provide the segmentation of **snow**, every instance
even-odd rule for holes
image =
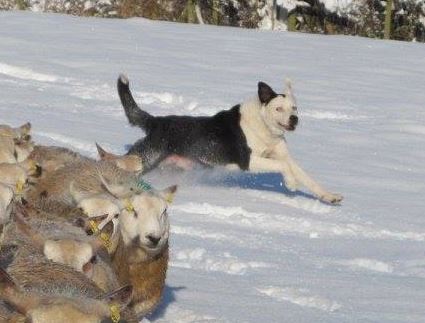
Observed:
[[[293,78],[301,125],[286,138],[294,158],[324,186],[345,196],[341,207],[323,204],[304,191],[290,193],[282,185],[280,177],[274,174],[257,175],[226,172],[220,169],[187,173],[153,172],[146,177],[157,187],[178,183],[179,191],[171,210],[171,259],[163,303],[145,322],[420,322],[425,318],[425,222],[424,211],[425,167],[425,114],[424,105],[425,61],[423,44],[373,40],[364,38],[269,32],[220,27],[178,24],[137,19],[122,20],[86,18],[25,12],[0,12],[0,122],[16,125],[29,121],[33,122],[34,138],[40,143],[67,146],[90,156],[96,156],[95,141],[116,153],[122,153],[143,134],[127,124],[114,84],[120,72],[128,74],[137,101],[148,111],[156,115],[175,114],[207,115],[229,107],[255,95],[257,81],[264,80],[280,91],[285,77]]]

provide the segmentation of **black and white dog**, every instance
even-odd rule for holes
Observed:
[[[177,155],[197,162],[207,166],[223,165],[231,169],[238,168],[242,170],[256,172],[277,172],[283,175],[287,188],[295,191],[299,183],[304,185],[323,201],[330,203],[338,203],[344,198],[340,195],[328,192],[301,169],[290,155],[284,137],[285,131],[294,131],[298,122],[296,101],[292,91],[291,85],[288,81],[284,95],[275,93],[271,87],[262,82],[258,82],[258,95],[253,99],[211,116],[202,117],[180,116],[153,116],[139,108],[130,91],[128,78],[121,74],[118,80],[118,92],[127,117],[131,125],[140,127],[145,131],[146,136],[134,144],[128,153],[141,155],[145,170],[152,169],[169,157]]]

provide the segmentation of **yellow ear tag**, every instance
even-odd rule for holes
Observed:
[[[105,247],[109,250],[111,246],[111,242],[108,234],[104,232],[102,232],[101,234],[100,232],[100,237]]]
[[[167,194],[167,195],[165,199],[168,204],[170,204],[174,201],[173,200],[174,195],[171,193]]]
[[[30,161],[30,170],[32,171],[36,171],[37,169],[37,165],[35,161],[31,160]]]
[[[95,221],[93,220],[89,220],[89,224],[90,228],[93,232],[93,234],[97,234],[99,233],[99,229]]]
[[[110,304],[110,309],[111,319],[113,323],[118,323],[120,319],[120,309],[118,305],[112,304],[111,306]]]
[[[25,183],[23,181],[19,180],[16,184],[16,192],[17,194],[21,194],[23,192]]]
[[[125,209],[129,212],[133,212],[135,211],[134,207],[131,203],[129,199],[127,199],[124,201],[125,205]]]

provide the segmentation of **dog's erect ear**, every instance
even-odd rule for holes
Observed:
[[[271,100],[277,96],[277,95],[270,86],[263,82],[259,82],[258,85],[258,93],[259,99],[262,104],[268,104]]]
[[[286,95],[291,96],[292,94],[292,81],[288,78],[286,79],[285,80],[285,88],[284,92]]]

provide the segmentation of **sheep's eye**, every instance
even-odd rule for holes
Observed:
[[[114,217],[116,220],[119,216],[119,213],[118,213],[114,215]]]
[[[138,214],[135,210],[133,213],[134,218],[138,218]]]
[[[292,109],[295,111],[297,111],[297,107],[295,106],[294,105]]]
[[[278,112],[282,112],[283,111],[282,107],[278,107],[274,109]]]
[[[95,255],[91,257],[89,261],[91,264],[96,264],[97,262],[97,256]]]

